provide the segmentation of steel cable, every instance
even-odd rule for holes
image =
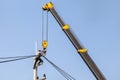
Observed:
[[[46,22],[44,21],[44,13],[42,9],[42,41],[43,41],[45,40],[48,41],[48,10],[46,14],[46,19],[45,20],[46,20]],[[44,25],[45,25],[45,28],[44,28]],[[47,24],[45,25],[45,23]],[[45,29],[46,28],[46,29]],[[45,36],[46,35],[46,36]]]
[[[44,13],[42,9],[42,42],[44,39]]]
[[[48,42],[48,18],[49,20],[48,16],[48,12],[47,10],[46,17],[47,17],[46,20],[47,18],[46,23],[46,39]]]

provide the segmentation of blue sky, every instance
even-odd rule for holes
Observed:
[[[107,79],[108,80],[119,80],[120,78],[120,61],[120,49],[119,51],[120,47],[119,48],[120,42],[120,5],[120,1],[118,0],[64,0],[51,0],[54,4],[57,11],[63,20],[70,25],[72,30],[81,43],[88,49],[89,53],[89,54],[96,64],[103,73]],[[24,55],[34,55],[35,53],[35,41],[38,40],[39,46],[40,50],[41,48],[41,25],[42,21],[41,10],[42,12],[41,6],[46,3],[50,1],[48,0],[0,0],[0,57],[4,57]],[[81,58],[76,52],[76,51],[71,43],[67,38],[65,34],[64,34],[56,21],[53,16],[49,13],[49,45],[48,45],[46,57],[52,61],[68,73],[74,77],[78,80],[96,80],[86,65]],[[33,69],[32,71],[33,63],[33,58],[30,59],[2,64],[0,64],[0,80],[33,80]],[[38,72],[39,70],[39,76],[42,76],[45,72],[47,76],[47,80],[65,80],[50,64],[43,59],[44,60],[44,64],[43,65],[39,67]]]

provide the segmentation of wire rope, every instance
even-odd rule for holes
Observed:
[[[42,42],[44,39],[44,11],[42,9]]]
[[[46,17],[46,39],[48,42],[48,12],[47,10]]]
[[[42,42],[45,38],[46,41],[48,41],[48,10],[46,14],[46,19],[45,20],[46,20],[46,24],[44,28],[44,26],[45,22],[44,23],[44,11],[42,9]],[[45,35],[46,35],[46,36],[45,37]]]

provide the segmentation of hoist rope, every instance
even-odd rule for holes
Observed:
[[[45,22],[44,21],[44,11],[42,9],[42,41],[46,40],[47,42],[48,40],[48,12],[47,10],[46,17],[46,25],[44,27]],[[44,31],[44,29],[45,29],[45,30]]]
[[[55,69],[63,76],[68,80],[77,80],[63,70],[57,66],[52,62],[49,60],[44,56],[43,56]]]
[[[47,19],[46,17],[47,21],[46,19],[47,22],[46,23],[46,39],[48,42],[48,10],[46,15]]]
[[[42,42],[44,39],[44,13],[42,9]]]

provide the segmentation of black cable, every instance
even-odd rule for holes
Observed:
[[[68,80],[76,80],[74,78],[64,71],[57,66],[53,63],[46,58],[47,60],[47,62],[48,60],[50,64],[51,63],[52,66],[62,75]]]
[[[63,74],[63,73],[59,71],[58,68],[55,67],[51,62],[52,61],[50,61],[44,56],[43,56],[54,68],[59,72],[60,72],[60,74],[66,78],[68,80],[70,80],[64,75]]]
[[[56,66],[50,62],[49,62],[58,72],[68,80],[70,79],[71,80],[63,71]]]
[[[72,80],[67,74],[60,69],[54,66],[52,67],[55,67],[56,70],[68,80]]]
[[[8,57],[0,57],[0,59],[8,59],[17,58],[28,57],[35,57],[37,55],[31,55],[27,56],[20,56]]]
[[[68,80],[71,80],[64,71],[57,67],[57,66],[50,62],[53,67],[62,75]]]
[[[13,61],[21,60],[33,57],[36,57],[34,56],[26,56],[28,57],[23,57],[15,59],[5,60],[4,61],[0,61],[0,63],[12,62]]]
[[[67,76],[68,76],[74,80],[77,80],[74,78],[63,70],[58,67],[59,66],[53,65],[57,68]]]
[[[76,80],[74,78],[64,71],[58,67],[54,66],[62,75],[66,76],[68,80]]]
[[[60,70],[56,68],[55,68],[58,72],[68,80],[70,80],[68,79],[72,80],[62,72],[60,71],[62,70]]]
[[[68,80],[77,80],[71,76],[63,70],[61,69],[52,62],[49,60],[44,56],[43,56],[55,69]]]

